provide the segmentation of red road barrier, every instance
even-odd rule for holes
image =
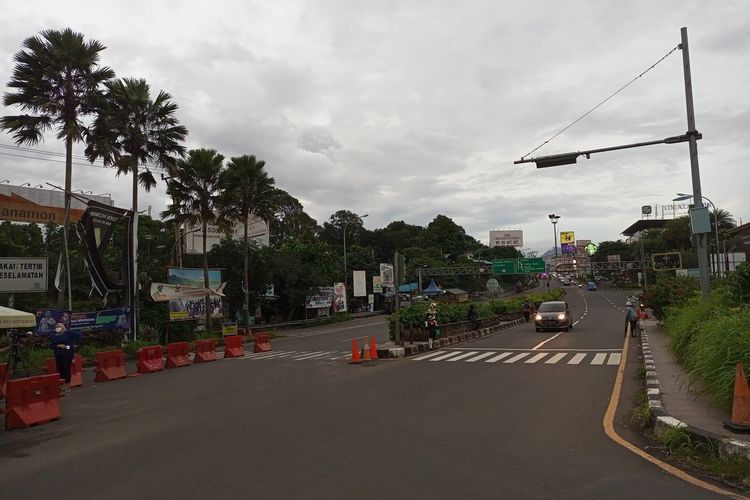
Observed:
[[[173,368],[186,366],[190,366],[189,351],[189,342],[177,342],[167,344],[167,357],[166,368]]]
[[[164,365],[162,357],[162,350],[160,345],[150,346],[138,349],[136,357],[137,359],[137,367],[138,373],[145,374],[164,370]]]
[[[260,332],[254,334],[254,353],[271,351],[271,347],[268,332]]]
[[[225,343],[224,358],[240,357],[244,356],[243,340],[241,336],[237,335],[232,336],[226,336],[224,339]]]
[[[125,368],[124,361],[125,355],[123,350],[116,350],[114,351],[100,352],[96,354],[97,364],[95,382],[104,382],[128,377]]]
[[[7,381],[7,390],[5,398],[5,426],[7,430],[25,428],[59,419],[61,417],[59,404],[60,380],[58,374],[51,374]]]
[[[70,387],[78,387],[83,385],[82,379],[83,369],[83,360],[81,355],[75,355],[74,360],[71,366],[71,378]],[[45,360],[44,369],[46,374],[54,374],[58,373],[55,358],[49,358]]]
[[[194,363],[200,363],[212,361],[217,361],[216,346],[216,339],[203,339],[195,341],[195,352]]]

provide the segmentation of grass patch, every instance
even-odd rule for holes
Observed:
[[[653,421],[653,411],[649,405],[649,401],[645,390],[641,390],[636,396],[635,405],[631,412],[631,420],[639,425],[640,427],[645,429],[651,425]]]

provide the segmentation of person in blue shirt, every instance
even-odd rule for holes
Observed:
[[[626,307],[626,311],[625,336],[627,336],[628,325],[630,328],[632,337],[637,337],[637,332],[638,316],[634,308],[634,306],[631,302],[627,302]]]
[[[70,390],[71,374],[71,369],[75,354],[75,346],[80,343],[82,337],[80,333],[69,331],[63,323],[56,323],[55,330],[49,341],[50,348],[53,349],[55,357],[57,370],[64,382],[61,392],[63,395]]]

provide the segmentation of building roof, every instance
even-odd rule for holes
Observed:
[[[622,232],[621,234],[625,236],[630,237],[640,232],[651,229],[661,229],[665,227],[667,223],[674,219],[642,219],[637,221]]]

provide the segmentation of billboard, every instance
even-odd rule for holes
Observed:
[[[205,297],[193,297],[189,298],[182,298],[175,300],[169,301],[169,320],[201,319],[205,317],[206,305]],[[176,285],[179,284],[192,287],[204,287],[203,269],[199,268],[175,268],[167,267],[168,276],[167,283]],[[221,286],[221,269],[208,269],[209,281],[209,288],[216,290]],[[211,296],[209,305],[212,317],[222,317],[222,302],[220,296]]]
[[[367,295],[366,288],[366,271],[360,270],[354,270],[353,273],[353,297],[363,297]]]
[[[183,242],[184,253],[189,254],[202,254],[203,250],[203,235],[201,227],[185,227]],[[251,216],[248,225],[248,238],[252,241],[260,245],[265,246],[269,246],[269,234],[266,222],[256,217]],[[215,245],[219,244],[221,240],[225,238],[225,233],[219,230],[217,226],[209,224],[207,228],[206,249],[208,251]],[[232,235],[232,239],[237,240],[241,240],[244,236],[244,225],[241,221],[235,225]]]
[[[31,292],[47,292],[47,287],[48,266],[46,257],[41,258],[29,257],[2,257],[0,260],[0,293]]]
[[[385,263],[380,263],[380,275],[382,279],[382,286],[392,288],[394,288],[394,272],[393,265]]]
[[[561,231],[559,234],[560,243],[563,244],[568,244],[575,245],[575,232],[573,231]]]
[[[70,332],[84,333],[115,330],[130,330],[131,307],[121,307],[112,309],[87,312],[73,312],[65,310],[49,309],[38,309],[36,313],[37,323],[35,330],[36,335],[53,335],[56,323],[63,323]]]
[[[62,224],[64,220],[64,192],[61,190],[43,189],[28,187],[0,184],[0,220],[45,224],[49,223]],[[71,199],[71,222],[78,222],[87,206],[85,202],[81,201],[76,197],[93,200],[108,206],[113,205],[110,196],[75,194]]]
[[[489,247],[504,246],[523,247],[523,230],[491,230],[489,238]]]

